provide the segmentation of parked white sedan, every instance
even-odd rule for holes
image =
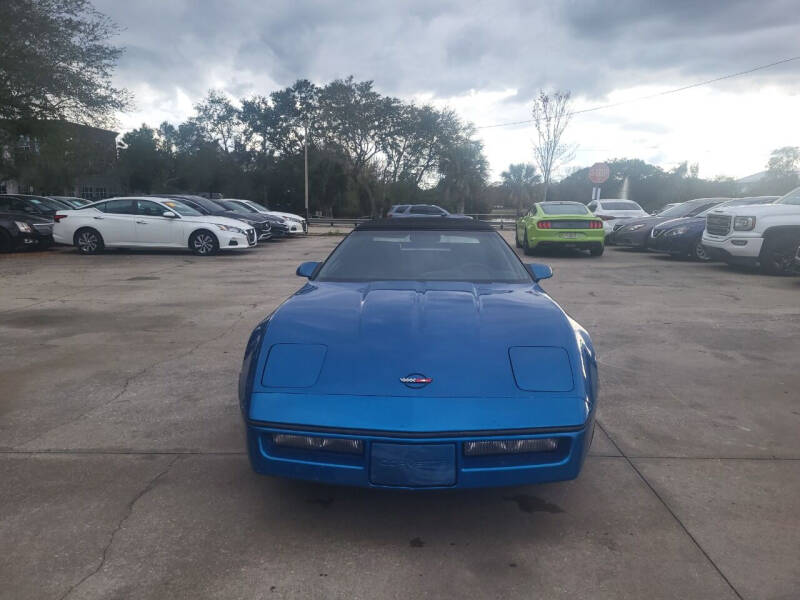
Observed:
[[[587,206],[595,215],[603,220],[605,237],[613,232],[615,224],[619,224],[629,219],[650,216],[638,203],[625,199],[604,199],[591,201]]]
[[[56,243],[75,245],[81,254],[94,254],[110,247],[188,248],[198,255],[212,255],[221,250],[248,248],[256,245],[256,234],[252,227],[240,221],[225,217],[206,215],[183,203],[173,199],[126,197],[100,201],[79,209],[57,211],[54,217],[53,238]]]
[[[289,234],[297,234],[303,232],[307,233],[308,229],[306,219],[301,216],[295,214],[269,210],[263,206],[253,201],[240,199],[230,199],[226,198],[225,201],[229,201],[262,214],[272,215],[283,218],[289,226]]]

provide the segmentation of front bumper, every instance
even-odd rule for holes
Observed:
[[[257,244],[256,233],[254,229],[248,228],[244,234],[228,231],[215,231],[218,241],[220,250],[234,250],[244,248],[253,247]]]
[[[632,231],[625,230],[624,228],[618,229],[613,235],[613,241],[615,245],[639,248],[646,248],[652,227],[646,226],[640,229]]]
[[[590,445],[594,426],[593,412],[584,425],[577,428],[538,431],[525,434],[494,432],[486,436],[477,431],[450,435],[401,434],[374,432],[293,429],[278,425],[247,422],[247,447],[252,468],[257,473],[329,484],[394,489],[440,489],[493,487],[541,483],[574,479],[578,476]],[[542,439],[551,438],[556,440],[556,449],[551,451],[477,456],[466,456],[465,442],[477,441]],[[279,434],[360,440],[362,452],[353,454],[293,448],[276,445],[272,437]]]
[[[757,263],[764,239],[758,234],[749,235],[745,232],[735,232],[731,235],[725,237],[719,236],[714,236],[704,232],[701,242],[711,256],[729,262],[748,264]]]
[[[688,254],[692,248],[696,245],[697,237],[697,233],[693,236],[686,235],[670,236],[662,234],[656,237],[650,236],[647,242],[647,248],[654,252],[676,255]]]

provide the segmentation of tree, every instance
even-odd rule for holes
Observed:
[[[160,191],[169,170],[169,154],[165,153],[155,130],[143,124],[140,128],[127,132],[123,137],[119,147],[119,162],[118,166],[124,189],[136,193],[149,193]]]
[[[125,90],[116,88],[111,84],[111,74],[123,50],[110,44],[109,39],[118,32],[116,25],[108,18],[94,9],[88,0],[3,0],[0,4],[0,119],[20,121],[49,120],[64,120],[98,126],[109,126],[116,111],[127,109],[130,104],[130,96]]]
[[[796,175],[800,169],[800,147],[792,147],[788,146],[777,149],[772,152],[769,160],[767,166],[769,174],[777,178],[792,175]]]
[[[562,141],[563,135],[571,119],[570,104],[571,93],[557,91],[551,94],[541,91],[534,101],[532,109],[532,115],[537,134],[537,139],[534,144],[534,158],[541,172],[544,185],[543,198],[546,202],[548,195],[548,189],[554,172],[561,164],[570,160],[574,155],[574,148]]]
[[[516,209],[517,215],[520,214],[522,206],[532,201],[534,186],[540,182],[541,178],[532,164],[526,163],[510,164],[508,170],[501,173],[502,185],[507,191],[511,203]]]
[[[465,210],[481,212],[487,207],[479,205],[486,182],[488,170],[488,162],[483,152],[483,143],[470,137],[472,131],[470,127],[466,132],[467,137],[443,152],[440,160],[439,169],[442,178],[440,184],[443,189],[444,203],[448,208],[453,208],[462,214]]]
[[[396,102],[394,99],[381,97],[374,89],[371,81],[355,82],[352,76],[344,80],[335,80],[322,89],[319,100],[320,114],[318,118],[318,127],[322,133],[324,143],[334,148],[347,158],[351,176],[358,189],[364,192],[367,197],[371,216],[377,216],[378,210],[373,184],[376,167],[374,163],[381,149],[381,136],[389,125],[390,116]]]

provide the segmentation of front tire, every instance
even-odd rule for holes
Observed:
[[[759,258],[760,268],[763,273],[771,275],[784,275],[788,274],[793,261],[793,251],[797,246],[789,236],[777,235],[768,236],[764,241]]]
[[[189,240],[189,247],[195,255],[202,256],[209,256],[217,254],[219,250],[219,244],[218,240],[214,234],[206,230],[200,230],[193,233]]]
[[[90,228],[82,228],[75,233],[74,240],[74,244],[77,248],[80,254],[89,255],[97,254],[103,251],[104,247],[104,242],[102,236],[97,230]]]
[[[702,262],[707,262],[711,260],[711,257],[706,250],[701,241],[697,241],[692,250],[689,256],[694,260]]]

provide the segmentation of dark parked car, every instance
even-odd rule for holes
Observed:
[[[472,218],[462,214],[456,214],[450,213],[446,210],[436,205],[418,204],[412,204],[408,205],[393,205],[387,214],[387,218],[420,218],[441,217],[454,218],[471,219]]]
[[[16,195],[6,194],[0,196],[0,212],[6,212],[33,215],[47,217],[52,221],[52,216],[58,210],[68,209],[72,208],[69,204],[56,200],[41,196],[29,195]]]
[[[259,212],[254,209],[233,201],[222,199],[212,201],[224,208],[240,215],[245,216],[249,216],[256,215],[267,219],[271,225],[273,238],[289,236],[290,226],[284,218],[278,216]]]
[[[256,230],[257,236],[259,241],[263,241],[271,238],[273,234],[271,223],[264,215],[244,215],[227,209],[216,202],[200,196],[191,195],[169,194],[158,194],[152,196],[159,198],[170,198],[178,200],[190,206],[203,214],[208,215],[227,217],[241,221],[251,226]]]
[[[651,232],[654,226],[672,219],[694,216],[725,201],[730,198],[700,198],[681,203],[656,215],[629,220],[613,231],[613,243],[617,245],[643,249],[647,247]]]
[[[51,218],[31,214],[11,213],[0,213],[0,252],[7,252],[24,248],[35,248],[44,249],[50,246],[53,241],[52,236],[53,222]]]
[[[702,237],[706,222],[706,215],[711,209],[735,206],[769,204],[777,200],[780,196],[761,196],[757,197],[736,198],[711,207],[694,216],[668,220],[653,227],[647,245],[648,249],[658,252],[670,254],[674,256],[685,256],[696,260],[705,261],[712,260],[702,243]]]

